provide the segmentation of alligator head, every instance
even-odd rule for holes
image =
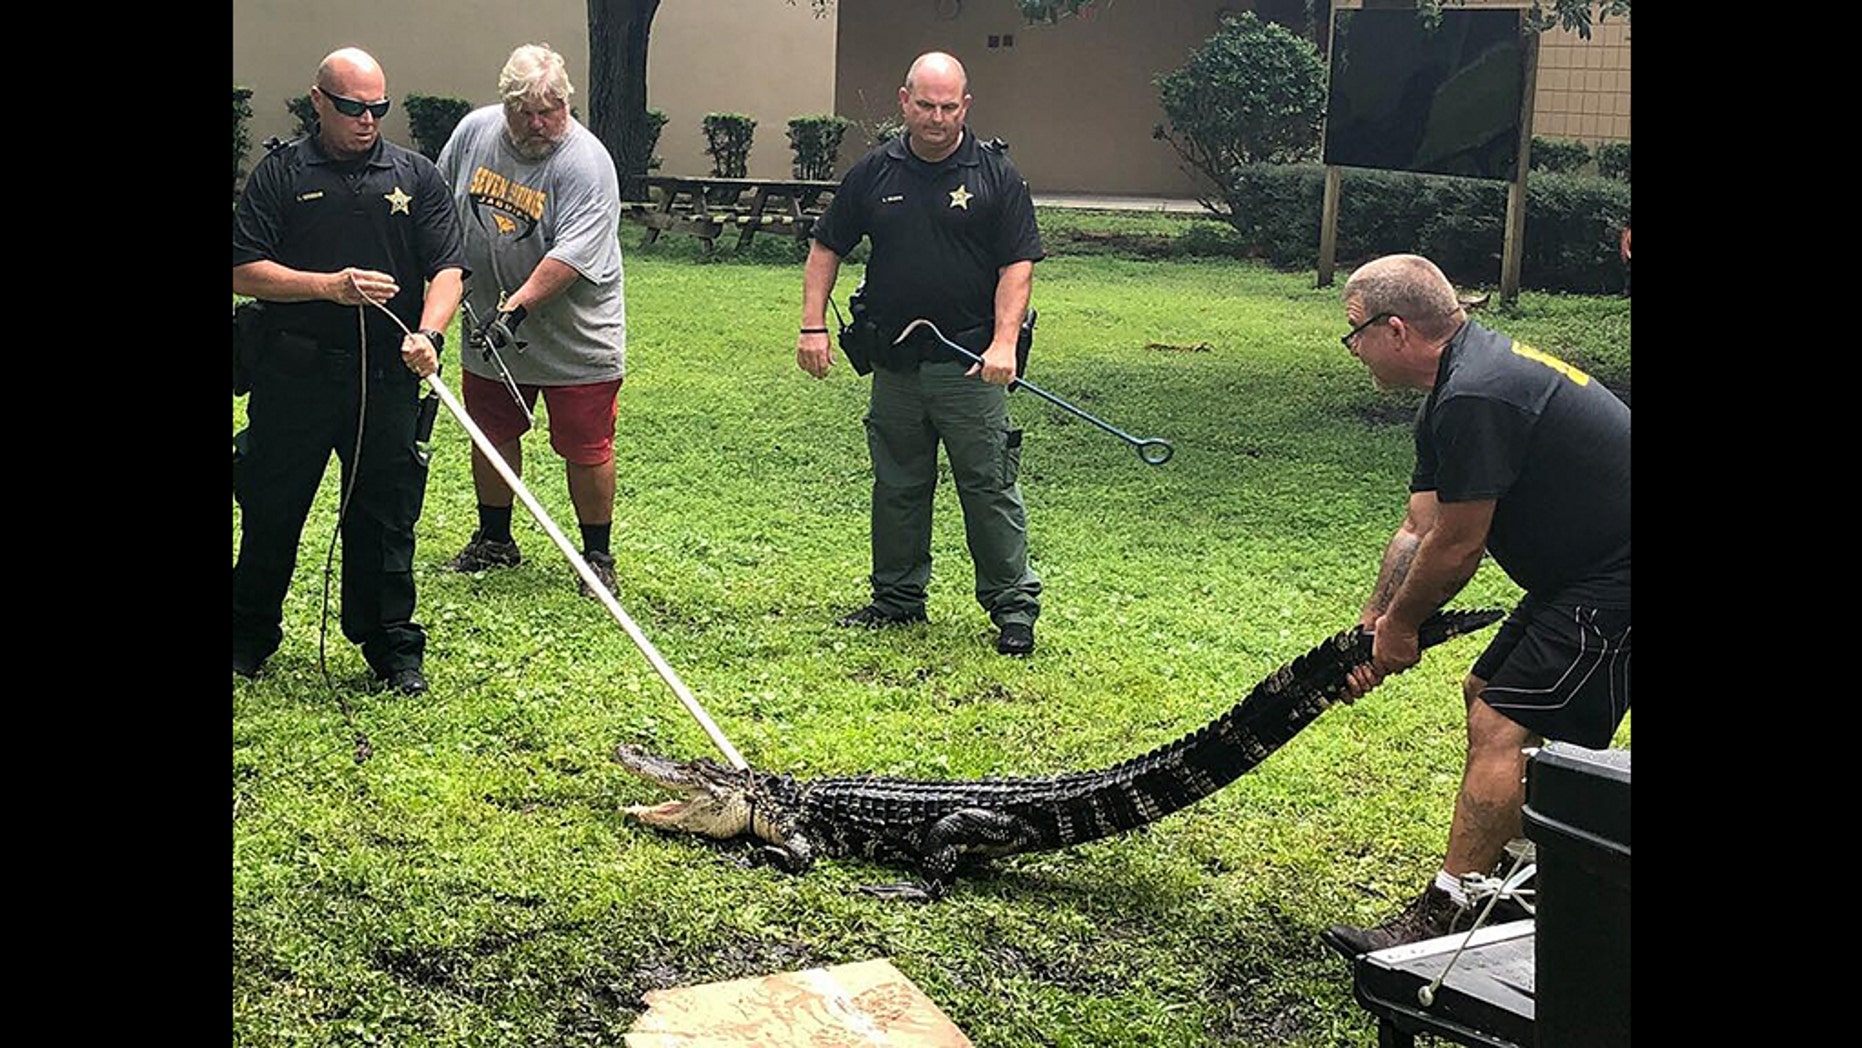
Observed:
[[[768,843],[772,859],[787,870],[800,870],[812,861],[812,850],[796,825],[800,807],[797,785],[791,777],[749,770],[739,771],[705,758],[683,763],[623,744],[615,749],[614,758],[626,771],[684,795],[684,799],[622,808],[625,814],[664,831],[698,834],[723,839],[750,834]]]

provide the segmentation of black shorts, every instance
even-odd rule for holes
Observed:
[[[1529,593],[1504,623],[1472,669],[1472,675],[1488,682],[1482,700],[1516,723],[1549,740],[1564,741],[1595,749],[1606,749],[1631,704],[1630,608],[1610,608],[1539,600]]]

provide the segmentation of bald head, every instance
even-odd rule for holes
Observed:
[[[379,64],[372,56],[358,48],[341,48],[326,56],[318,67],[316,85],[340,94],[346,82],[356,78],[374,78],[385,83],[385,76]]]
[[[1405,254],[1380,257],[1360,267],[1347,279],[1342,296],[1347,305],[1356,299],[1365,318],[1385,313],[1400,317],[1420,335],[1429,338],[1445,338],[1458,329],[1464,319],[1459,301],[1452,284],[1435,264],[1420,255]]]
[[[960,96],[967,93],[967,75],[961,63],[952,55],[942,52],[928,52],[918,57],[909,68],[903,85],[908,92],[921,83],[930,84],[934,82],[942,86],[949,86]]]
[[[379,119],[388,111],[385,75],[373,56],[357,48],[342,48],[327,55],[319,66],[310,96],[319,121],[319,139],[326,151],[337,158],[349,159],[363,155],[375,147],[379,137]],[[379,106],[379,111],[371,111],[363,106]]]
[[[967,93],[967,77],[961,64],[951,55],[941,52],[929,52],[914,61],[899,92],[901,118],[907,132],[907,146],[921,159],[935,163],[951,155],[961,143],[970,97]]]

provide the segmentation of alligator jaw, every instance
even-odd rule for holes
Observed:
[[[623,812],[650,826],[669,831],[695,833],[718,838],[733,837],[751,831],[751,816],[749,800],[743,775],[710,761],[678,762],[624,744],[617,746],[613,758],[632,774],[684,795],[684,799],[622,808]]]

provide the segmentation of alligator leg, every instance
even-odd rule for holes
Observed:
[[[784,873],[793,874],[805,873],[813,864],[813,849],[807,838],[798,833],[792,833],[783,844],[766,844],[760,849],[769,862]]]
[[[905,882],[889,885],[862,886],[862,891],[883,899],[928,902],[940,899],[955,876],[957,864],[967,852],[996,856],[1019,852],[1039,840],[1039,832],[1022,818],[986,808],[965,808],[951,813],[936,822],[923,838],[918,861],[928,878],[922,883]]]

